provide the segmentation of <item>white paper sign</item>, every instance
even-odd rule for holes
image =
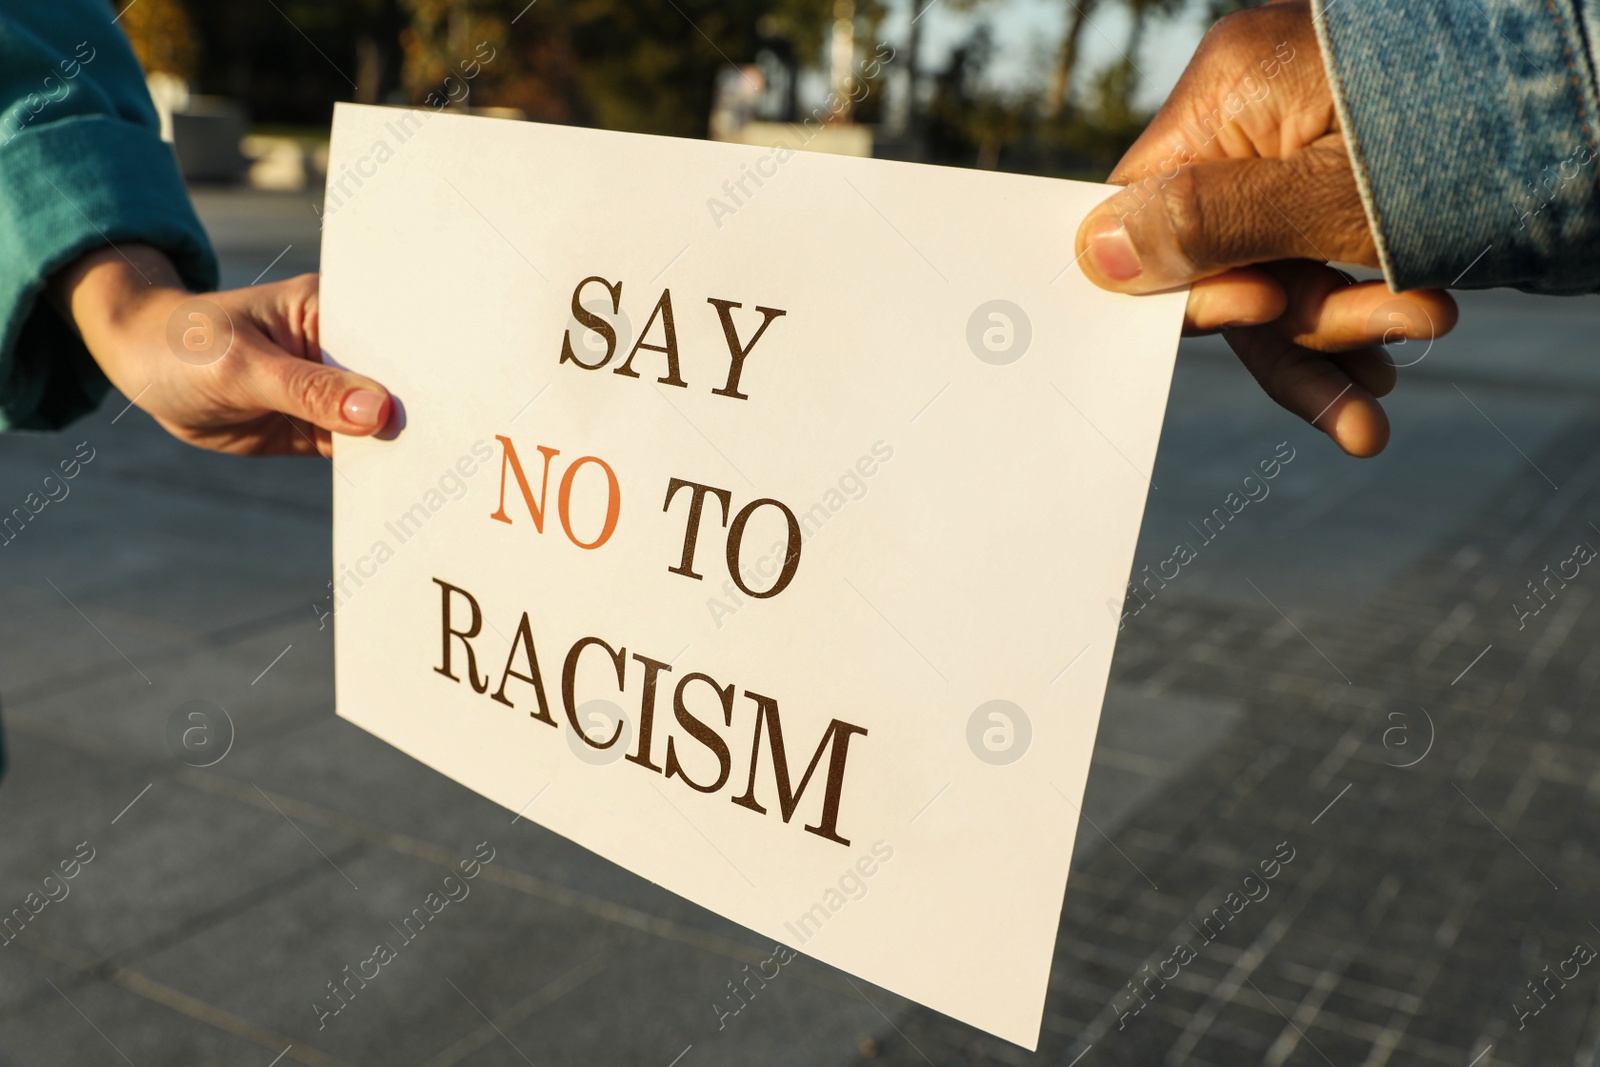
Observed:
[[[1035,1047],[1082,795],[1174,361],[1184,296],[1130,299],[1095,290],[1071,262],[1075,229],[1104,186],[390,109],[338,107],[323,242],[322,337],[330,359],[385,382],[405,411],[399,434],[336,445],[335,594],[338,713],[479,793],[706,907],[807,954],[1028,1048]]]

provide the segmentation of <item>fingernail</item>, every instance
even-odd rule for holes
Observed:
[[[1107,280],[1117,282],[1126,282],[1138,277],[1143,269],[1137,252],[1125,228],[1117,218],[1108,217],[1092,223],[1088,237],[1088,255],[1098,272]]]
[[[388,398],[383,394],[368,390],[358,390],[349,394],[345,399],[342,406],[342,413],[349,422],[364,427],[376,427],[380,425]]]

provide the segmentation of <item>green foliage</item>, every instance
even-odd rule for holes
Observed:
[[[564,3],[549,2],[538,25],[543,38],[559,41],[574,57],[561,88],[580,118],[608,128],[690,136],[704,136],[717,74],[724,67],[750,62],[764,40],[757,28],[770,5],[751,0],[569,0]],[[777,15],[762,28],[793,35],[794,46],[804,55],[816,56],[826,22],[818,5],[812,5],[808,20],[796,9]],[[505,102],[531,110],[513,96]]]
[[[1212,22],[1229,14],[1252,7],[1260,6],[1261,0],[1207,0],[1207,16]]]
[[[940,161],[1076,176],[1103,175],[1138,137],[1148,119],[1132,106],[1141,78],[1137,57],[1146,31],[1157,22],[1184,13],[1196,0],[1120,0],[1130,16],[1128,37],[1117,45],[1120,56],[1085,76],[1077,69],[1084,32],[1099,21],[1119,0],[1064,0],[1064,29],[1049,83],[1027,91],[1001,95],[984,87],[984,72],[994,53],[989,27],[980,24],[966,41],[952,52],[948,67],[934,78],[935,92],[928,116],[927,134],[930,157]],[[1214,5],[1235,8],[1250,5],[1244,0],[1206,0]]]
[[[904,48],[904,11],[888,25],[884,0],[535,0],[376,0],[276,0],[272,3],[192,4],[189,13],[201,46],[188,61],[203,90],[245,98],[259,121],[324,124],[334,99],[422,104],[432,94],[457,96],[463,83],[471,87],[466,105],[517,108],[534,119],[685,136],[704,136],[718,72],[770,50],[812,68],[825,65],[835,14],[853,11],[861,45],[870,47],[884,31]],[[1052,84],[999,94],[984,79],[994,52],[992,33],[981,23],[940,71],[924,71],[932,89],[925,120],[928,155],[945,162],[1072,172],[1108,167],[1137,134],[1144,118],[1130,106],[1139,82],[1138,53],[1145,29],[1203,2],[1213,16],[1251,4],[1246,0],[1062,0],[1066,28]],[[1119,5],[1132,14],[1130,36],[1118,46],[1130,57],[1093,72],[1077,72],[1078,45],[1091,15],[1096,26]],[[1012,0],[933,0],[934,19],[954,11],[999,9]],[[183,67],[182,34],[175,29],[140,53],[156,55],[163,46],[177,58],[157,62]],[[180,11],[182,0],[141,0],[128,14]],[[857,118],[873,121],[884,95],[875,90]]]
[[[530,29],[527,59],[537,59],[541,49],[571,57],[559,79],[550,78],[550,88],[567,100],[573,117],[608,128],[703,137],[718,71],[752,61],[764,45],[777,44],[806,64],[820,61],[832,20],[832,3],[808,0],[544,0],[523,21],[536,20]],[[511,85],[488,90],[500,102],[538,114],[540,101],[524,99]],[[869,23],[881,14],[881,4],[856,3],[855,12],[859,21]],[[537,62],[519,65],[538,69]]]
[[[327,123],[332,101],[357,99],[356,84],[361,76],[359,57],[360,41],[371,39],[373,28],[381,22],[384,0],[276,0],[272,3],[194,3],[190,12],[201,45],[196,75],[200,90],[242,98],[256,118],[272,122]],[[369,99],[382,98],[375,81]],[[130,15],[147,1],[142,0],[129,11]]]
[[[471,81],[470,105],[516,107],[535,117],[656,133],[703,135],[718,70],[751,61],[763,45],[775,43],[809,64],[821,59],[834,13],[830,0],[540,0],[529,7],[526,0],[276,0],[276,4],[196,4],[193,19],[204,44],[197,69],[203,89],[246,98],[260,119],[289,122],[325,121],[333,100],[421,102],[480,53],[479,44],[487,41],[495,56]],[[857,0],[857,23],[869,29],[884,16],[882,0]]]

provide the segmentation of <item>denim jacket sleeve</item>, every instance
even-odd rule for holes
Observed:
[[[1600,22],[1600,0],[1313,0],[1314,17],[1334,95],[1387,280],[1396,289],[1426,286],[1513,287],[1535,292],[1568,294],[1600,291],[1600,168],[1596,146],[1597,85],[1591,39]]]
[[[165,250],[189,286],[209,289],[216,285],[217,266],[211,245],[189,202],[171,146],[164,143],[139,65],[106,0],[0,0],[0,430],[57,429],[93,409],[110,387],[78,337],[43,298],[49,278],[87,252],[111,243],[143,242]]]

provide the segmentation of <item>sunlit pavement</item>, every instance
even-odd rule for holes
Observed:
[[[1600,946],[1600,584],[1592,566],[1531,594],[1584,540],[1600,547],[1600,302],[1469,296],[1459,330],[1403,373],[1390,452],[1367,463],[1340,457],[1315,431],[1296,425],[1212,341],[1189,344],[1181,361],[1135,571],[1170,575],[1180,542],[1193,556],[1174,577],[1145,586],[1145,605],[1126,620],[1068,892],[1042,1046],[1025,1053],[802,958],[736,1014],[722,1016],[744,972],[774,946],[480,799],[333,717],[331,629],[317,615],[329,575],[328,464],[309,460],[246,463],[175,444],[115,394],[95,416],[63,435],[0,440],[0,512],[19,505],[61,461],[78,459],[69,492],[0,549],[8,627],[0,674],[10,767],[0,788],[0,914],[20,907],[31,916],[0,948],[0,1064],[1590,1064],[1600,1037],[1600,968],[1572,963],[1579,942]],[[317,220],[304,196],[202,192],[197,199],[224,256],[225,285],[280,279],[316,267]],[[445,908],[373,980],[331,990],[437,888],[449,868],[486,841],[495,851],[467,898]],[[224,707],[235,728],[231,749],[180,763],[168,741],[190,700]],[[1280,468],[1264,494],[1244,481],[1276,458]]]

